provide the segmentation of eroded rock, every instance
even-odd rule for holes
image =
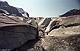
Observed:
[[[24,22],[24,21],[21,20],[16,17],[0,16],[0,49],[10,49],[11,50],[15,48],[19,47],[25,43],[30,40],[33,40],[37,38],[38,36],[38,30],[34,27],[30,25],[29,24]]]
[[[80,33],[79,35],[74,35],[66,37],[61,37],[57,36],[59,37],[55,36],[47,36],[43,39],[42,40],[42,46],[45,50],[46,51],[80,51],[80,39],[79,41],[80,37]],[[65,36],[66,36],[66,35],[65,34]]]

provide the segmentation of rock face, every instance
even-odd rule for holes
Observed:
[[[52,19],[49,24],[46,28],[45,32],[48,32],[52,30],[52,29],[59,28],[61,26],[65,27],[73,25],[74,26],[75,25],[76,27],[79,23],[80,25],[80,20],[79,22],[80,18],[80,15],[75,15],[73,16],[68,16],[68,18],[64,17],[60,17]]]
[[[48,33],[48,35],[45,35],[45,37],[44,38],[42,38],[42,44],[41,45],[42,45],[42,47],[45,49],[45,51],[80,51],[80,15],[70,16],[69,17],[64,17],[63,19],[61,16],[60,18],[56,19],[56,21],[60,21],[58,22],[57,26],[53,26],[58,28],[53,28],[51,31],[51,32]],[[57,26],[58,26],[58,27]]]
[[[69,11],[62,15],[59,16],[62,17],[63,17],[75,15],[80,15],[80,9],[73,9]]]
[[[0,16],[0,49],[10,49],[11,50],[20,46],[27,42],[28,40],[32,40],[36,39],[38,34],[38,30],[34,27],[30,26],[29,24],[24,22],[18,18],[13,16],[13,17],[4,16]]]
[[[46,51],[80,51],[80,34],[75,35],[77,34],[70,36],[66,37],[62,37],[58,36],[59,37],[55,36],[47,36],[43,39],[42,40],[42,46],[45,50]],[[66,35],[65,34],[65,36],[66,36]]]
[[[61,20],[63,21],[60,21],[59,25],[64,25],[62,26],[66,27],[79,26],[80,24],[80,15],[75,15],[73,16],[69,16],[69,18],[65,18]]]
[[[3,11],[5,13],[9,15],[18,16],[25,17],[29,17],[29,14],[26,12],[21,8],[14,7],[9,5],[6,1],[0,1],[0,12]],[[6,13],[6,12],[7,12],[8,13]]]
[[[64,36],[65,37],[73,35],[78,34],[80,34],[80,28],[79,30],[80,26],[71,26],[73,27],[61,28],[55,29],[51,31],[48,35],[53,36],[59,36],[63,37]],[[66,35],[67,36],[65,36],[65,35]]]
[[[50,22],[51,20],[51,18],[45,18],[43,19],[38,23],[39,27],[44,28],[46,28]]]

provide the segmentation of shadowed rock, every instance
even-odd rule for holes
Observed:
[[[19,19],[15,17],[12,17],[0,16],[0,49],[8,49],[12,50],[13,49],[21,46],[29,40],[33,40],[37,38],[38,34],[38,31],[35,27],[31,26],[27,23],[26,23]]]

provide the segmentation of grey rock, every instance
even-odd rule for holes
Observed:
[[[38,30],[34,27],[29,25],[29,24],[22,21],[16,17],[0,16],[0,49],[10,49],[11,50],[21,46],[25,43],[30,40],[33,40],[37,38],[38,34]]]

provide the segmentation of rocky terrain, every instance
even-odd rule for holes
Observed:
[[[9,5],[6,1],[0,1],[0,14],[1,12],[6,14],[9,15],[17,16],[24,17],[29,17],[29,14],[26,12],[21,8],[14,7]]]
[[[59,16],[61,17],[65,17],[75,15],[80,15],[80,9],[73,9]]]
[[[0,51],[6,51],[4,50],[9,51],[80,51],[80,14],[79,10],[74,9],[70,11],[63,15],[60,16],[62,17],[56,17],[46,18],[40,17],[36,18],[32,17],[28,17],[30,16],[26,14],[27,16],[27,17],[22,15],[26,13],[22,13],[25,12],[23,9],[19,9],[15,7],[11,6],[6,2],[0,1]],[[7,10],[9,9],[13,10],[11,11]]]
[[[4,28],[4,26],[1,28],[1,32],[3,29],[6,30],[6,29],[10,31],[14,31],[12,30],[13,28],[14,30],[19,31],[21,32],[23,30],[23,32],[26,32],[26,34],[28,33],[25,31],[26,30],[28,29],[28,32],[30,32],[29,29],[33,31],[32,34],[34,34],[35,31],[38,34],[37,38],[34,39],[34,38],[32,38],[33,36],[32,35],[30,36],[30,33],[29,33],[29,35],[26,35],[26,38],[28,38],[31,37],[28,41],[26,40],[26,43],[23,43],[22,45],[19,44],[19,41],[17,42],[18,43],[17,47],[15,46],[15,48],[12,51],[80,51],[80,15],[69,16],[69,17],[56,17],[56,18],[51,18],[51,20],[47,26],[43,27],[42,28],[40,27],[43,31],[42,33],[39,33],[39,34],[37,32],[36,29],[37,29],[37,26],[36,29],[34,30],[28,27],[28,28],[22,28],[21,31],[20,31],[20,29],[22,26],[20,27],[17,25],[20,28],[18,29],[13,26],[12,26],[8,24],[7,26],[13,27],[12,29],[8,27],[6,27]],[[47,29],[47,30],[50,30],[48,31],[48,34],[46,34],[45,30]],[[16,34],[16,32],[15,31],[13,32],[13,34]],[[41,25],[46,25],[46,24],[42,24],[40,25],[41,26]],[[21,22],[24,22],[25,23],[22,19]],[[17,18],[18,19],[17,17],[13,17],[13,18]],[[50,27],[50,29],[47,28],[47,27]],[[42,20],[44,20],[44,18],[42,18]],[[22,39],[21,35],[20,36],[21,39]],[[25,24],[22,24],[22,25],[25,25]],[[20,33],[20,34],[23,34],[23,33]],[[14,35],[18,37],[17,35]],[[39,30],[38,32],[41,31]],[[48,20],[48,18],[46,20]],[[37,21],[39,21],[38,19]],[[26,23],[27,25],[28,23]],[[53,26],[51,24],[53,24]],[[25,26],[23,26],[23,27],[25,27]],[[34,27],[33,25],[32,27]],[[46,27],[46,29],[44,29]],[[20,45],[19,47],[18,45]],[[14,24],[11,24],[14,25]],[[38,26],[39,29],[39,26]],[[16,39],[16,38],[13,38]],[[3,18],[4,18],[5,16]],[[9,22],[7,21],[7,22]],[[54,21],[52,22],[52,21]],[[12,22],[12,23],[14,23]],[[7,28],[5,29],[5,28]],[[24,29],[26,29],[24,30]],[[40,34],[42,34],[40,35]],[[40,37],[40,36],[42,36]],[[1,16],[2,17],[2,16]],[[8,17],[9,17],[9,16]],[[50,18],[49,18],[50,19]],[[40,19],[41,20],[41,19]],[[19,21],[19,20],[18,20]],[[35,20],[36,21],[36,20]],[[53,24],[54,23],[54,24]],[[16,25],[16,24],[15,25]],[[21,25],[21,24],[20,24]],[[10,29],[10,30],[9,29]],[[2,34],[2,33],[1,33]],[[7,33],[6,33],[7,34]],[[10,33],[9,33],[10,34]],[[34,35],[35,36],[35,35]],[[2,36],[1,36],[2,37]],[[12,37],[12,36],[11,36]],[[32,36],[32,37],[31,36]],[[8,38],[8,37],[7,37]],[[31,38],[32,38],[32,39]],[[24,40],[24,39],[23,39]],[[9,41],[10,42],[10,41]],[[23,41],[24,42],[24,41]],[[8,45],[8,44],[7,44]]]
[[[42,39],[41,37],[41,43],[42,41],[41,45],[45,50],[46,51],[80,51],[80,15],[76,15],[74,16],[62,17],[54,18],[54,20],[52,19],[53,22],[49,22],[51,23],[47,26],[48,27],[47,30],[49,30],[47,35],[45,31],[45,35]],[[55,25],[54,26],[50,25],[51,24]],[[49,27],[51,26],[52,28]],[[56,21],[56,22],[55,23],[55,21]],[[54,23],[56,24],[53,24]],[[45,25],[46,25],[46,24],[45,23]],[[51,30],[50,31],[50,29],[51,29]]]

